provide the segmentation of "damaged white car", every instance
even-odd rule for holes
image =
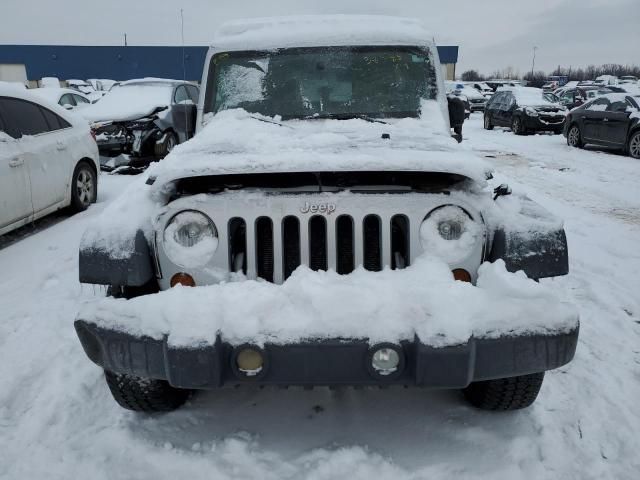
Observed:
[[[437,52],[429,33],[412,20],[378,17],[320,17],[250,20],[223,26],[207,56],[198,111],[198,132],[192,140],[176,148],[108,208],[84,236],[80,253],[80,282],[108,286],[108,296],[84,304],[74,325],[87,356],[104,370],[111,393],[122,407],[142,411],[166,411],[179,407],[193,391],[241,384],[289,386],[405,386],[462,389],[470,403],[483,409],[506,410],[528,407],[538,395],[545,372],[572,361],[580,327],[576,310],[539,279],[568,274],[568,250],[562,222],[525,197],[511,193],[507,186],[488,187],[486,165],[452,139],[450,127],[465,111],[449,113]]]

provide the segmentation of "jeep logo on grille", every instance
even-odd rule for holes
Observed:
[[[310,213],[314,214],[317,213],[323,214],[330,215],[336,211],[336,205],[332,203],[328,203],[314,204],[308,202],[304,202],[306,203],[300,208],[301,213],[305,214]]]

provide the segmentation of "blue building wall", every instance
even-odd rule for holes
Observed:
[[[192,81],[200,81],[208,47],[184,47],[184,66],[182,60],[183,47],[162,46],[74,46],[16,45],[0,45],[0,64],[25,64],[28,80],[38,80],[44,77],[57,77],[62,80],[73,79],[104,78],[119,80],[144,77],[183,78]],[[457,63],[458,53],[458,46],[438,46],[441,63]]]

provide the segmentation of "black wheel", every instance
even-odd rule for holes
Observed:
[[[630,138],[628,147],[628,151],[630,156],[636,159],[640,159],[640,131],[633,133]]]
[[[95,203],[97,196],[97,175],[95,170],[87,163],[83,161],[76,166],[72,179],[71,190],[71,209],[76,212],[80,212],[85,210],[93,203]]]
[[[156,143],[154,147],[154,153],[156,157],[163,158],[171,152],[175,147],[178,143],[178,139],[175,133],[170,131],[165,134],[164,142]]]
[[[581,133],[579,126],[574,124],[569,129],[567,135],[567,144],[572,147],[577,148],[582,148],[583,144],[582,140]]]
[[[486,113],[485,112],[484,119],[484,128],[487,130],[493,130],[494,128],[494,127],[491,122],[490,116]]]
[[[513,118],[512,123],[512,130],[514,134],[519,135],[523,135],[526,133],[525,132],[521,118],[517,116]]]
[[[113,397],[120,406],[129,410],[143,412],[167,412],[175,410],[184,404],[191,394],[191,390],[177,389],[162,380],[146,379],[124,374],[118,374],[105,370],[105,379]]]
[[[527,375],[486,381],[475,382],[471,384],[463,391],[466,398],[471,404],[480,409],[498,411],[516,410],[528,407],[534,402],[537,397],[543,382],[544,376],[544,372]]]

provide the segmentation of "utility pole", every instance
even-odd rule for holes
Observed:
[[[536,56],[536,52],[538,48],[539,47],[535,46],[533,48],[533,57],[531,75],[531,80],[533,80],[534,74],[535,64]]]

